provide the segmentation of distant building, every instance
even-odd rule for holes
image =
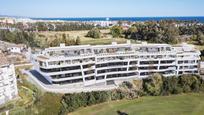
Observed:
[[[0,27],[0,30],[4,30],[15,31],[16,29],[17,28],[7,27]]]
[[[70,46],[61,45],[60,47],[51,47],[46,49],[40,54],[35,56],[36,62],[36,68],[50,83],[55,84],[61,85],[72,84],[80,84],[85,86],[100,83],[108,84],[111,83],[116,83],[124,80],[133,79],[144,78],[149,76],[154,73],[159,73],[166,77],[171,76],[186,74],[199,74],[198,68],[199,64],[200,56],[200,51],[196,50],[193,45],[184,44],[173,46],[166,44],[149,44],[145,43],[137,44],[131,44],[129,41],[125,44],[118,44],[114,42],[110,45],[100,45],[92,46],[88,45]]]
[[[26,51],[27,50],[27,46],[24,44],[16,44],[3,41],[0,41],[0,50],[5,51],[7,51],[13,53],[21,53]]]
[[[16,79],[14,66],[13,64],[9,64],[6,58],[3,54],[4,53],[0,53],[0,105],[3,104],[8,101],[13,99],[17,97],[18,94],[17,85]]]
[[[12,47],[7,49],[9,50],[7,51],[14,53],[21,53],[21,48],[19,47]]]
[[[1,18],[0,21],[0,23],[11,24],[15,24],[16,23],[14,18]]]
[[[22,53],[25,49],[26,51],[26,45],[22,44],[17,44],[19,45],[16,44],[8,46],[7,51],[11,52],[12,53]]]

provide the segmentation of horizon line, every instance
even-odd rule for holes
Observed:
[[[0,19],[2,17],[10,17],[17,18],[15,17],[22,18],[29,18],[33,19],[42,18],[166,18],[171,17],[169,18],[173,17],[171,18],[187,17],[204,17],[204,14],[203,16],[199,15],[201,16],[191,16],[193,15],[189,16],[191,15],[187,16],[80,16],[82,17],[78,16],[74,16],[66,17],[67,16],[63,17],[48,17],[50,16],[46,17],[41,17],[27,16],[22,16],[8,15],[0,15]]]

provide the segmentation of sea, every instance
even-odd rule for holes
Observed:
[[[174,20],[189,21],[197,21],[203,23],[204,23],[204,16],[196,16],[198,17],[194,16],[196,17],[86,17],[70,18],[72,17],[66,18],[32,18],[30,19],[39,20],[50,20],[55,21],[53,20],[68,21],[153,21],[168,20]]]

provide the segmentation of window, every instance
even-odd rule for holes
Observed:
[[[131,60],[130,65],[136,65],[137,63],[137,61],[132,61]]]
[[[96,78],[93,76],[89,76],[91,77],[86,77],[85,80],[92,80]]]
[[[105,78],[105,76],[98,76],[97,75],[96,80],[101,80]]]

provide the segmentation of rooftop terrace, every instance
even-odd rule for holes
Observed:
[[[115,42],[111,43],[113,44],[107,45],[98,45],[94,46],[88,45],[70,46],[66,46],[63,44],[60,45],[60,47],[53,47],[47,48],[43,51],[43,55],[37,57],[41,59],[41,60],[45,60],[51,58],[69,57],[84,56],[103,55],[113,54],[117,54],[140,53],[163,53],[174,52],[175,54],[175,50],[178,52],[184,52],[197,51],[192,45],[184,44],[178,45],[174,47],[170,46],[172,45],[164,44],[149,44],[145,43],[137,44],[132,44],[129,42],[128,42],[125,44],[118,44]]]

